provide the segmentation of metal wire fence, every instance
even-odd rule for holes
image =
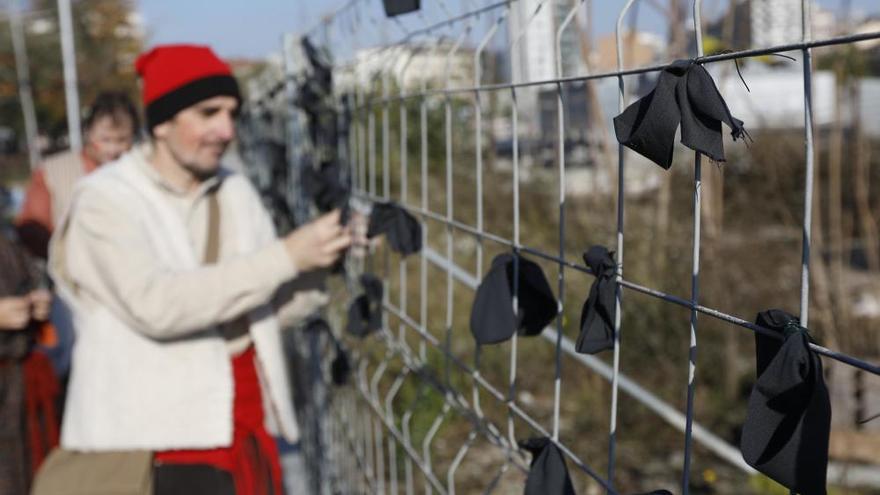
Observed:
[[[697,421],[699,371],[718,364],[699,361],[701,315],[728,323],[724,331],[746,330],[774,335],[743,318],[701,303],[700,267],[723,260],[701,260],[702,157],[697,152],[693,158],[690,293],[686,298],[624,277],[628,153],[620,145],[616,158],[616,261],[618,265],[614,348],[610,359],[577,353],[567,333],[566,306],[580,295],[566,292],[591,281],[590,269],[572,259],[567,217],[574,215],[567,197],[569,84],[616,78],[621,112],[632,101],[627,87],[637,75],[659,72],[667,64],[625,69],[624,20],[636,2],[627,0],[618,14],[616,33],[617,71],[569,76],[563,75],[562,39],[590,0],[571,1],[555,29],[556,78],[519,81],[512,66],[508,83],[486,83],[486,50],[499,44],[514,60],[540,9],[550,7],[555,0],[538,0],[524,18],[515,0],[476,6],[464,1],[458,14],[440,0],[424,7],[430,11],[405,21],[383,18],[379,1],[351,0],[306,34],[334,53],[335,92],[342,128],[337,147],[358,202],[395,201],[422,220],[423,248],[419,254],[405,259],[380,246],[364,260],[349,260],[349,274],[372,270],[385,279],[383,329],[369,341],[346,340],[354,369],[351,386],[335,388],[328,384],[326,368],[334,349],[331,340],[317,337],[302,354],[326,373],[311,373],[302,414],[313,428],[306,445],[315,493],[466,493],[517,492],[530,460],[517,446],[517,439],[546,435],[560,448],[586,493],[620,493],[618,474],[621,392],[638,405],[637,415],[656,418],[680,432],[679,492],[687,494],[704,481],[691,479],[696,451],[731,467],[740,478],[755,474],[728,440]],[[557,274],[558,317],[537,341],[514,335],[509,343],[490,350],[474,345],[467,335],[466,320],[473,294],[484,274],[486,255],[509,250],[539,260]],[[621,371],[621,353],[627,350],[626,312],[651,299],[683,308],[688,313],[689,341],[678,358],[688,361],[684,410]],[[810,1],[801,1],[802,41],[704,56],[701,0],[691,3],[695,55],[703,65],[783,52],[798,52],[803,71],[803,197],[799,308],[802,326],[810,326],[810,285],[815,151],[811,54],[814,48],[880,39],[880,31],[815,40],[810,35]],[[534,173],[522,163],[521,99],[535,87],[556,89],[555,168],[558,191],[539,198],[558,204],[557,218],[545,221],[556,230],[550,241],[536,242],[523,232],[523,213],[530,208],[520,193]],[[288,176],[281,183],[270,174],[263,177],[264,190],[295,182],[303,167],[311,165],[315,150],[307,148],[302,115],[295,110],[296,80],[306,61],[292,49],[297,37],[285,41],[285,74],[272,74],[251,89],[251,107],[277,119],[278,142],[286,148],[285,160],[269,168],[288,167]],[[503,93],[511,136],[509,164],[502,175],[487,168],[487,104],[497,113],[497,97]],[[562,383],[570,376],[601,377],[611,385],[599,400],[563,409],[565,394],[579,389],[579,383]],[[605,439],[593,438],[588,453],[574,445],[577,421],[569,416],[591,414],[608,423]],[[444,67],[442,83],[429,84],[427,76],[415,85],[405,83],[416,54]],[[815,343],[812,347],[818,354],[878,377],[880,365]],[[453,85],[453,64],[467,45],[473,83]],[[344,328],[345,293],[357,290],[350,279],[327,314],[336,329]],[[299,222],[309,216],[300,189],[284,185],[280,194],[294,209]],[[533,374],[551,379],[547,404],[536,404]],[[488,229],[486,209],[505,212],[508,225]],[[399,42],[380,43],[391,32],[400,32]],[[462,465],[476,464],[461,481]],[[505,26],[508,39],[498,41]],[[369,58],[361,56],[370,44]]]

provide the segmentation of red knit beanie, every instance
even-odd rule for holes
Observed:
[[[203,100],[216,96],[231,96],[241,101],[238,85],[228,65],[224,62],[207,46],[177,44],[179,45],[160,45],[139,56],[135,64],[136,70],[142,79],[142,95],[148,128],[151,132],[154,127],[172,118],[180,111]]]

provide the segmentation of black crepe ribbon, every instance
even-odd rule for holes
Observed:
[[[580,353],[594,354],[614,347],[614,325],[616,306],[615,296],[617,284],[615,279],[616,269],[616,264],[613,257],[614,253],[602,246],[592,246],[583,256],[585,263],[591,270],[595,277],[590,290],[589,295],[582,308],[580,323],[580,332],[576,344],[576,350]]]
[[[338,339],[334,339],[335,343],[335,355],[333,360],[331,363],[331,377],[334,384],[340,386],[347,384],[351,369],[350,360],[346,351]]]
[[[312,68],[316,73],[315,78],[321,85],[325,92],[330,92],[333,90],[332,85],[332,73],[333,67],[329,51],[325,48],[317,47],[307,36],[302,39],[301,45]]]
[[[789,489],[802,495],[825,495],[831,413],[829,395],[825,384],[820,356],[809,347],[811,340],[806,329],[801,327],[797,318],[781,310],[774,309],[758,313],[755,324],[781,334],[782,340],[756,333],[757,378],[751,393],[740,445],[743,457],[748,464]]]
[[[384,233],[391,248],[405,256],[420,251],[422,247],[422,236],[421,225],[418,220],[402,207],[394,202],[387,202],[383,203],[377,203],[373,206],[370,216],[367,236],[371,238]]]
[[[518,442],[519,446],[532,454],[532,458],[524,492],[525,495],[575,495],[575,493],[565,460],[561,451],[548,437],[538,437]]]
[[[382,325],[382,302],[384,290],[382,280],[373,275],[364,273],[360,279],[363,289],[363,293],[356,297],[348,309],[348,317],[347,330],[350,334],[362,338],[380,329]]]
[[[421,4],[420,0],[383,0],[383,4],[386,15],[386,17],[392,17],[416,11],[420,9]]]
[[[471,331],[478,344],[491,344],[503,342],[511,338],[516,330],[527,336],[539,335],[557,314],[558,306],[542,269],[534,262],[519,256],[517,282],[518,280],[517,314],[514,313],[513,304],[514,273],[516,256],[510,253],[505,253],[495,257],[489,271],[477,289],[471,313],[470,324]]]
[[[317,169],[310,166],[304,167],[302,174],[302,183],[305,194],[312,199],[319,211],[324,212],[347,206],[350,193],[348,188],[341,182],[339,168],[334,165],[325,165]]]
[[[306,332],[326,333],[335,349],[335,355],[330,367],[331,377],[333,383],[338,386],[344,385],[347,383],[351,368],[348,356],[341,342],[333,332],[329,324],[324,318],[319,317],[313,319],[306,324],[305,329]]]
[[[619,142],[654,162],[665,169],[669,169],[672,163],[676,130],[681,124],[681,143],[719,163],[725,161],[721,128],[722,121],[730,128],[734,141],[748,136],[741,121],[733,117],[710,75],[697,60],[678,60],[663,69],[660,73],[656,87],[649,93],[626,108],[623,113],[614,118],[615,133]]]
[[[334,209],[340,209],[340,224],[344,225],[348,223],[350,212],[349,202],[350,194],[349,188],[341,182],[338,166],[325,164],[317,169],[311,166],[304,167],[302,172],[301,181],[305,195],[313,200],[316,207],[320,212],[324,213]],[[330,271],[334,274],[341,274],[344,270],[345,256],[340,256],[336,263],[332,265]]]
[[[518,441],[518,445],[532,454],[532,459],[526,481],[524,495],[576,495],[564,456],[558,446],[548,437],[536,437],[522,441]],[[635,495],[673,495],[667,490],[661,489]]]

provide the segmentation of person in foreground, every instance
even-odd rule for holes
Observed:
[[[68,215],[60,223],[50,246],[50,270],[62,296],[72,308],[78,332],[60,444],[67,452],[152,452],[154,493],[189,493],[282,494],[281,473],[272,433],[296,442],[298,433],[279,332],[285,318],[302,317],[327,300],[310,282],[321,269],[331,266],[352,241],[349,229],[340,225],[340,212],[333,211],[279,239],[255,190],[245,178],[220,166],[221,156],[235,136],[234,119],[241,103],[237,84],[228,66],[206,46],[167,45],[154,48],[137,59],[150,140],[82,180],[75,190]]]

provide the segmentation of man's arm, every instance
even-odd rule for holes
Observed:
[[[22,209],[16,221],[17,230],[22,243],[32,255],[45,259],[47,255],[49,241],[53,228],[51,195],[45,181],[45,174],[43,169],[37,169],[33,173],[27,189]]]
[[[301,322],[328,303],[329,299],[325,286],[325,281],[329,271],[321,269],[302,273],[296,278],[282,285],[273,298],[273,302],[279,322],[282,327],[291,327]]]
[[[183,336],[235,318],[256,307],[268,303],[281,284],[295,277],[298,273],[283,241],[275,241],[252,253],[214,265],[185,270],[175,270],[162,265],[155,250],[134,213],[126,205],[132,199],[90,189],[79,196],[68,226],[54,249],[63,250],[64,270],[71,285],[103,304],[138,330],[154,338],[173,338]]]

